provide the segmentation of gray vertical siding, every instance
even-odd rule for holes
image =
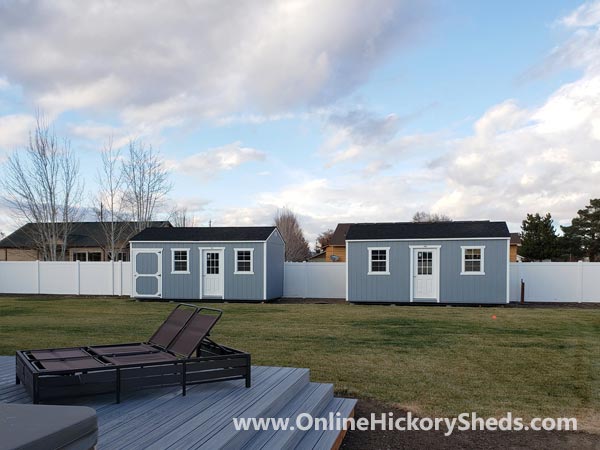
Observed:
[[[283,296],[284,271],[285,251],[285,244],[279,233],[276,230],[269,238],[266,243],[267,251],[267,299],[275,299]]]
[[[264,267],[263,256],[264,250],[262,242],[224,243],[226,242],[192,243],[187,242],[175,243],[153,242],[146,243],[132,242],[131,246],[132,250],[144,248],[162,248],[162,299],[186,299],[197,300],[201,298],[200,288],[201,264],[200,248],[224,248],[224,299],[229,300],[263,300]],[[253,248],[253,274],[234,274],[235,268],[235,248]],[[189,247],[189,274],[172,274],[172,249],[185,249]]]
[[[263,300],[264,268],[264,247],[262,242],[258,243],[247,243],[223,244],[225,247],[225,298],[231,300]],[[239,274],[234,274],[235,268],[235,255],[234,248],[253,248],[253,275]]]
[[[439,245],[440,270],[439,289],[441,303],[505,303],[507,284],[507,239],[471,239],[469,240],[412,241],[347,242],[348,263],[348,300],[358,302],[410,302],[410,246],[427,245]],[[485,246],[485,275],[461,275],[462,262],[461,246]],[[390,275],[368,275],[368,247],[390,247],[389,260]]]

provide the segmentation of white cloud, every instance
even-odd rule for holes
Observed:
[[[325,2],[317,0],[245,2],[118,2],[84,3],[74,0],[9,2],[0,4],[0,76],[20,85],[28,99],[41,106],[50,115],[66,110],[75,109],[119,111],[126,126],[133,126],[139,123],[167,126],[205,118],[219,119],[233,115],[254,119],[261,117],[284,115],[301,107],[326,104],[351,92],[362,83],[390,50],[410,43],[422,33],[428,20],[429,6],[423,2],[381,0],[374,4],[365,0],[336,0]]]
[[[585,3],[580,6],[570,14],[563,18],[560,22],[569,27],[587,27],[596,25],[600,23],[600,1],[593,1],[591,2]]]
[[[0,116],[0,149],[7,150],[12,150],[27,144],[29,132],[33,129],[35,123],[35,117],[24,114],[15,114],[13,115],[8,115]]]
[[[325,130],[327,136],[318,153],[326,160],[327,168],[338,164],[358,161],[367,163],[363,174],[375,174],[390,167],[402,157],[406,157],[433,144],[438,139],[435,134],[400,135],[401,126],[419,113],[406,116],[400,116],[394,113],[386,114],[380,114],[361,108],[357,108],[344,111],[330,111],[326,114],[321,112],[326,122]]]
[[[600,162],[600,142],[593,125],[600,115],[600,73],[594,75],[588,74],[576,81],[563,86],[550,96],[541,107],[529,111],[520,109],[513,103],[496,105],[476,123],[474,135],[453,142],[454,151],[435,162],[433,166],[444,169],[448,191],[435,202],[434,207],[454,211],[456,216],[469,217],[476,211],[480,216],[508,220],[517,224],[527,212],[551,212],[560,220],[569,220],[590,198],[600,196],[595,168]]]
[[[218,173],[224,171],[228,171],[246,163],[254,161],[264,161],[266,157],[265,152],[249,147],[243,147],[240,142],[235,142],[227,145],[191,155],[180,160],[171,160],[167,161],[167,166],[173,169],[189,175],[198,176],[200,180],[213,178]]]
[[[346,175],[329,178],[311,178],[285,186],[280,190],[259,195],[255,208],[244,208],[242,212],[231,210],[228,217],[252,222],[251,217],[266,218],[278,207],[288,206],[299,214],[308,236],[312,241],[320,231],[345,221],[392,221],[409,220],[415,211],[422,210],[445,213],[456,219],[481,219],[506,220],[516,230],[527,213],[550,211],[558,222],[566,223],[592,198],[600,197],[598,178],[600,171],[600,65],[589,55],[600,55],[600,41],[596,37],[597,30],[580,36],[578,27],[575,32],[581,44],[580,48],[570,47],[570,60],[562,59],[558,64],[570,66],[573,61],[584,62],[581,78],[557,88],[541,105],[524,108],[511,99],[492,106],[473,123],[473,132],[465,137],[448,139],[440,132],[426,138],[402,135],[394,116],[380,116],[369,113],[346,114],[329,121],[329,137],[320,152],[331,162],[351,162],[355,165],[365,163],[364,174],[378,174],[370,177]],[[430,146],[436,147],[437,157],[408,165],[408,156]],[[586,25],[598,19],[580,17],[567,22]],[[390,167],[401,157],[403,164]]]

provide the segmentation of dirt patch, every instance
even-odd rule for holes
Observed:
[[[487,431],[456,431],[451,435],[446,437],[443,432],[429,431],[348,431],[340,449],[348,450],[381,449],[408,449],[412,450],[453,449],[476,449],[480,450],[503,449],[564,449],[569,448],[581,450],[600,450],[600,435],[578,432],[522,431],[518,432],[500,431],[495,432]],[[395,417],[406,416],[406,411],[372,400],[359,400],[355,410],[355,418],[364,417],[370,418],[371,413],[379,414],[393,412]]]

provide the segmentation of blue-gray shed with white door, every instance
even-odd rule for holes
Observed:
[[[277,228],[273,226],[260,227],[193,227],[147,228],[130,240],[132,268],[132,298],[158,298],[168,300],[221,300],[262,301],[278,298],[283,295],[285,244]]]
[[[351,302],[398,303],[418,302],[492,304],[508,303],[510,234],[506,222],[478,221],[454,221],[452,222],[418,223],[409,222],[352,224],[346,235],[347,257],[347,300]]]

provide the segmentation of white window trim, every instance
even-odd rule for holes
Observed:
[[[390,263],[390,247],[368,247],[368,275],[390,275],[390,269],[389,271]],[[386,271],[372,271],[372,250],[384,250],[386,253]]]
[[[254,248],[234,248],[234,256],[235,254],[234,263],[234,274],[237,275],[254,275],[254,269],[253,271],[254,266],[253,262],[254,258]],[[238,252],[240,251],[249,251],[250,253],[250,271],[238,271]]]
[[[485,246],[476,246],[471,245],[467,246],[461,246],[461,271],[460,275],[485,275],[485,267],[484,263],[485,257]],[[471,271],[465,271],[465,251],[468,249],[479,249],[481,253],[480,266],[480,271],[475,272]]]
[[[190,248],[171,248],[171,274],[190,274]],[[187,256],[186,255],[187,270],[185,271],[181,271],[175,270],[175,252],[178,251],[185,251]]]

